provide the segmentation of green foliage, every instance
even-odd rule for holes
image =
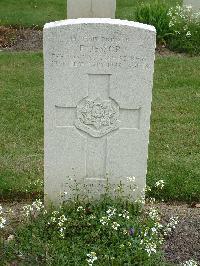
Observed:
[[[105,196],[100,201],[91,203],[77,202],[68,202],[59,209],[54,210],[44,211],[41,205],[36,202],[29,206],[26,206],[26,214],[28,214],[27,221],[16,230],[14,240],[7,242],[3,239],[0,248],[1,255],[0,261],[3,266],[14,261],[20,265],[102,265],[166,265],[161,253],[161,245],[164,240],[164,235],[170,232],[174,225],[173,221],[165,225],[161,225],[159,215],[156,209],[150,208],[148,212],[144,212],[139,205],[118,199],[114,200]]]
[[[135,15],[136,21],[142,22],[143,23],[152,25],[156,28],[157,34],[157,39],[158,43],[166,42],[165,41],[166,36],[169,34],[169,25],[170,19],[168,15],[169,6],[164,2],[161,2],[160,0],[156,0],[149,3],[143,3],[139,6],[136,9]]]
[[[178,6],[174,8],[170,8],[169,13],[168,11],[168,16],[170,19],[169,28],[170,26],[171,35],[168,39],[167,44],[168,42],[168,47],[172,50],[178,51],[179,52],[183,52],[195,55],[199,55],[200,53],[200,13],[196,13],[192,11],[190,7],[182,7]]]
[[[142,4],[136,8],[135,17],[137,21],[155,26],[157,33],[157,40],[158,44],[164,44],[169,48],[174,51],[189,53],[193,55],[197,55],[200,54],[200,14],[194,14],[191,9],[186,7],[182,7],[178,5],[174,7],[170,7],[167,3],[160,0],[154,0],[153,2],[147,3]]]

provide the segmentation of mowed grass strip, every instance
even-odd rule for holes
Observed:
[[[155,189],[152,190],[151,195],[159,199],[185,201],[197,201],[200,197],[200,113],[199,109],[200,103],[200,58],[178,57],[157,57],[155,67],[153,98],[148,167],[147,183],[151,186],[158,180],[163,179],[167,183],[161,195],[157,194]],[[8,197],[13,198],[24,193],[37,192],[43,192],[41,182],[43,179],[43,61],[41,53],[1,53],[0,58],[0,93],[1,122],[0,133],[1,139],[0,146],[1,153],[0,162],[0,197]]]
[[[16,54],[0,54],[0,111],[1,115],[0,120],[0,132],[0,198],[12,197],[14,199],[22,194],[27,193],[41,191],[41,182],[43,174],[43,73],[42,54],[26,53],[20,53]]]
[[[166,181],[166,186],[161,195],[156,194],[156,190],[152,190],[152,196],[162,199],[168,200],[189,201],[200,201],[200,57],[174,57],[161,57],[157,58],[155,68],[153,98],[151,126],[149,151],[148,172],[147,183],[152,186],[156,180],[162,179]]]
[[[67,0],[7,0],[0,0],[0,25],[23,27],[35,27],[42,28],[45,23],[58,20],[66,19],[67,13]],[[135,8],[139,5],[141,5],[141,0],[117,0],[116,18],[134,20]],[[165,2],[171,5],[175,5],[177,3],[181,3],[183,0],[160,0],[161,2]],[[153,0],[143,0],[142,2],[147,3],[145,2],[150,2]]]

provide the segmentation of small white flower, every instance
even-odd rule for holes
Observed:
[[[161,223],[157,222],[155,224],[155,228],[160,229],[164,228],[163,227],[163,225]]]
[[[173,27],[174,26],[174,22],[172,21],[169,22],[169,27]]]
[[[88,262],[89,266],[92,266],[95,260],[96,262],[97,258],[97,257],[95,252],[90,252],[92,253],[87,254],[88,259],[87,257],[86,261]]]
[[[157,233],[157,229],[154,227],[152,228],[151,229],[151,230],[153,234],[156,233]]]
[[[114,208],[109,208],[106,212],[109,218],[115,215],[116,213],[116,209]]]
[[[58,211],[54,211],[53,210],[52,215],[55,216],[60,213]]]
[[[54,216],[50,218],[50,220],[53,224],[54,223],[56,222],[56,218]]]
[[[129,176],[131,177],[127,177],[127,180],[130,182],[135,182],[135,179],[137,179],[133,176]]]
[[[2,217],[0,217],[0,229],[3,229],[5,227],[6,223],[6,219]]]
[[[159,221],[160,219],[160,217],[158,211],[153,207],[151,208],[150,208],[149,212],[149,216],[152,220]]]
[[[77,212],[83,211],[85,209],[81,206],[80,206],[77,208]]]
[[[118,222],[113,222],[112,227],[114,230],[118,230],[118,227],[120,227],[120,224],[116,223]]]
[[[127,229],[123,229],[123,234],[125,235],[129,234],[128,233]]]
[[[63,215],[59,217],[58,220],[63,223],[68,220],[67,219],[65,216],[65,215]]]
[[[150,186],[146,186],[145,191],[146,192],[151,192],[152,190]]]
[[[165,236],[172,232],[172,229],[175,229],[177,224],[178,224],[178,217],[171,217],[169,222],[166,226],[165,231],[164,229],[164,234]]]
[[[191,32],[189,30],[186,34],[187,37],[191,37]]]
[[[195,260],[191,259],[187,261],[186,261],[180,265],[184,266],[198,266],[198,264]]]
[[[152,253],[156,253],[156,244],[154,243],[147,243],[145,246],[145,250],[148,254],[148,256],[151,256]]]
[[[122,216],[124,218],[128,220],[129,220],[129,212],[125,210],[124,209]]]
[[[107,217],[103,217],[100,219],[100,223],[103,225],[108,225],[108,221],[111,220]]]
[[[44,206],[41,200],[37,200],[35,201],[30,205],[25,205],[23,208],[23,210],[26,216],[30,216],[29,215],[37,213],[44,209]]]
[[[126,244],[129,246],[131,246],[131,243],[129,242]]]
[[[93,219],[95,219],[97,217],[93,215],[89,215],[91,216],[88,218]]]
[[[154,204],[156,200],[157,199],[151,197],[150,196],[149,201],[150,204]]]
[[[160,180],[155,183],[155,187],[162,189],[163,189],[163,188],[165,184],[164,180]]]

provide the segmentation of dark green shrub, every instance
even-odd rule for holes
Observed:
[[[169,7],[165,2],[162,2],[157,0],[149,3],[143,3],[139,6],[137,6],[135,14],[135,17],[136,21],[143,23],[152,25],[156,28],[157,32],[157,42],[160,43],[165,43],[166,36],[170,35],[170,30],[169,26],[170,18],[168,15]]]

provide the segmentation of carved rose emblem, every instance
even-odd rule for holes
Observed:
[[[75,124],[76,124],[77,128],[83,130],[91,135],[95,137],[99,137],[102,136],[119,127],[119,120],[118,122],[119,114],[119,107],[114,101],[110,100],[106,100],[104,101],[98,98],[94,100],[88,99],[83,100],[77,109],[77,115],[78,119]]]

